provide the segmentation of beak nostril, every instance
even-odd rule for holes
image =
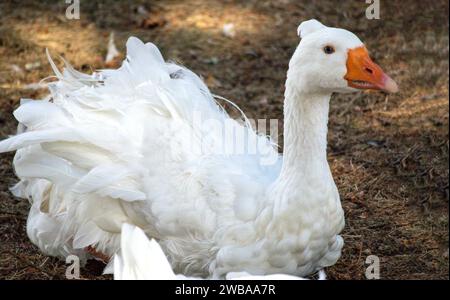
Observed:
[[[369,68],[366,67],[365,69],[366,71],[367,72],[371,74],[373,74],[373,70]]]

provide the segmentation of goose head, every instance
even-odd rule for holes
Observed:
[[[293,80],[296,87],[304,92],[344,93],[367,89],[380,90],[390,93],[395,93],[398,89],[397,85],[377,64],[372,61],[364,44],[356,35],[349,31],[343,29],[328,27],[313,19],[308,21],[302,22],[298,28],[298,34],[301,40],[290,62],[289,67],[288,79]]]

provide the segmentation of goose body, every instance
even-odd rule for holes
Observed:
[[[29,199],[32,204],[27,224],[27,233],[32,242],[48,255],[63,257],[73,253],[88,258],[90,248],[109,258],[120,251],[122,224],[127,223],[140,228],[148,237],[158,241],[176,273],[209,278],[224,278],[229,272],[246,272],[255,276],[278,273],[305,276],[335,263],[340,255],[343,241],[339,234],[344,225],[344,216],[337,191],[326,158],[326,139],[329,101],[332,92],[351,92],[358,88],[373,88],[395,91],[395,83],[384,73],[373,79],[350,68],[359,68],[363,44],[355,35],[345,30],[327,27],[313,19],[302,23],[298,29],[302,40],[290,62],[286,85],[285,100],[284,156],[279,155],[270,139],[259,135],[249,126],[231,119],[198,76],[184,67],[171,63],[166,63],[155,45],[131,37],[127,43],[127,58],[120,68],[87,75],[77,72],[68,65],[61,74],[51,61],[59,81],[49,83],[50,97],[40,100],[24,100],[14,114],[19,123],[18,134],[0,142],[0,152],[15,151],[14,167],[20,182],[11,190],[16,196]],[[324,53],[323,48],[331,43],[335,53]],[[378,67],[367,57],[372,68]]]

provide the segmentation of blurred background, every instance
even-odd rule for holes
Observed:
[[[44,52],[47,47],[54,57],[61,55],[77,69],[89,73],[97,69],[118,67],[124,57],[124,44],[130,35],[155,43],[166,58],[183,64],[201,76],[212,91],[236,102],[250,118],[279,119],[281,135],[284,83],[289,59],[299,41],[295,30],[301,21],[316,18],[326,25],[345,28],[354,32],[364,41],[373,58],[400,85],[400,93],[388,96],[378,92],[361,92],[356,94],[335,96],[331,103],[328,157],[346,215],[346,226],[343,233],[345,244],[342,257],[336,265],[326,269],[330,279],[365,279],[366,256],[377,255],[380,259],[381,279],[449,279],[448,207],[449,193],[448,85],[449,75],[448,0],[422,1],[380,1],[380,19],[366,19],[366,9],[370,5],[361,0],[334,1],[266,0],[112,1],[80,1],[79,19],[69,19],[65,12],[70,5],[63,0],[18,1],[2,0],[0,4],[0,140],[14,133],[17,125],[12,115],[21,98],[39,99],[47,94],[44,84],[39,84],[40,80],[53,74]],[[27,239],[25,228],[29,203],[15,198],[7,191],[16,181],[11,165],[13,154],[1,154],[0,159],[0,279],[65,279],[65,263],[42,255]],[[91,260],[80,272],[83,279],[110,279],[101,275],[104,265]]]

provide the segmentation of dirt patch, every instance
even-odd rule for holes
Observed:
[[[81,20],[68,20],[65,16],[65,1],[1,1],[0,9],[0,139],[15,132],[16,123],[11,115],[21,98],[37,98],[45,96],[45,89],[29,89],[28,84],[37,82],[51,74],[45,55],[45,48],[66,58],[78,69],[86,72],[105,67],[103,63],[109,34],[114,30],[118,47],[123,53],[125,40],[132,34],[158,45],[166,58],[180,62],[202,76],[214,92],[235,101],[251,118],[282,118],[282,104],[287,63],[297,44],[296,29],[301,20],[317,18],[326,24],[350,29],[364,40],[373,58],[383,66],[400,85],[401,93],[391,96],[371,92],[336,96],[332,99],[329,130],[329,160],[346,214],[345,244],[342,257],[336,265],[326,270],[331,279],[365,279],[365,258],[373,253],[381,258],[381,277],[387,279],[448,279],[448,163],[449,151],[448,128],[448,1],[382,1],[380,20],[366,20],[364,1],[341,1],[339,7],[335,1],[259,1],[81,1]],[[28,202],[12,197],[7,189],[16,181],[11,165],[12,154],[2,154],[0,161],[0,279],[63,279],[65,272],[64,262],[44,256],[28,240],[25,230]],[[103,265],[91,261],[81,272],[83,279],[110,279],[100,275]],[[233,24],[234,37],[223,35],[224,24]]]

